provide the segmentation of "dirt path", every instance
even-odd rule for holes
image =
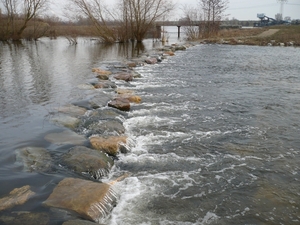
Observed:
[[[255,37],[259,37],[262,38],[270,36],[278,32],[280,30],[278,29],[270,29],[266,31],[265,31]]]

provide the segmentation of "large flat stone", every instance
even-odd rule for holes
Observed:
[[[111,136],[109,137],[92,137],[90,138],[90,142],[93,148],[99,150],[103,151],[110,155],[116,156],[118,154],[119,150],[121,144],[126,144],[127,138],[126,136]]]
[[[82,146],[77,146],[73,148],[67,153],[62,156],[62,164],[73,170],[78,173],[83,174],[88,174],[92,177],[96,179],[98,179],[102,177],[107,175],[114,163],[112,159],[103,152],[92,149]]]
[[[55,188],[52,193],[49,197],[44,203],[47,207],[54,207],[66,209],[77,213],[84,218],[100,223],[101,218],[106,217],[110,212],[116,203],[116,195],[109,184],[103,183],[94,182],[80,179],[72,178],[64,178]]]

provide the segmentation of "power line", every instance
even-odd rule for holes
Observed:
[[[274,6],[278,4],[266,4],[268,5],[264,5],[252,6],[244,7],[232,8],[228,8],[228,10],[236,10],[243,9],[258,8],[265,7]]]

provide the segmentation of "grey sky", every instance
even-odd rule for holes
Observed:
[[[229,0],[229,6],[226,13],[230,19],[233,17],[239,20],[257,20],[257,13],[264,13],[268,16],[274,18],[276,14],[280,12],[280,4],[275,0]],[[287,4],[284,4],[283,11],[283,16],[289,16],[293,19],[300,19],[300,0],[288,0]],[[188,4],[192,5],[197,6],[197,2],[200,0],[173,0],[180,5]]]
[[[268,16],[274,18],[276,14],[280,12],[280,4],[275,0],[229,0],[229,6],[226,12],[228,14],[228,18],[232,19],[233,17],[239,20],[258,20],[257,13],[264,13]],[[293,19],[300,19],[300,0],[288,0],[288,2],[284,5],[283,16],[289,16]],[[178,19],[182,17],[182,12],[181,7],[186,4],[196,7],[199,0],[173,0],[176,5],[176,9],[173,13],[172,19]],[[62,0],[51,0],[54,4],[52,8],[55,14],[61,14],[61,7],[68,1]],[[118,0],[104,0],[108,4],[113,4]]]

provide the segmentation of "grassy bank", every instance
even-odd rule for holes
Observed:
[[[276,26],[271,28],[278,29],[279,31],[272,35],[268,37],[261,38],[261,43],[264,44],[270,43],[271,40],[275,40],[276,43],[284,43],[286,44],[290,43],[294,43],[295,46],[300,46],[300,27],[299,25],[295,25],[287,26],[281,25],[283,26]]]
[[[280,26],[276,26],[260,28],[244,29],[221,30],[218,35],[209,39],[201,40],[201,42],[232,44],[258,45],[261,46],[271,45],[275,46],[278,45],[282,45],[283,42],[285,46],[300,46],[300,25],[282,25]],[[274,29],[279,30],[273,34],[269,35],[268,36],[266,31],[271,30],[269,29]],[[267,35],[260,35],[264,33]]]

